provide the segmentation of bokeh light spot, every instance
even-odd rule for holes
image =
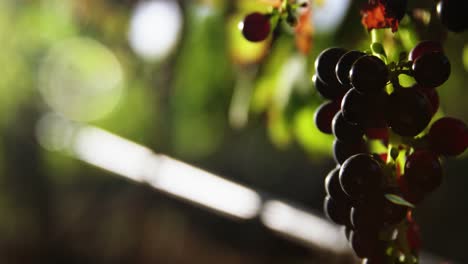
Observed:
[[[151,60],[161,60],[169,54],[177,42],[182,28],[182,16],[180,8],[176,1],[155,1],[143,2],[137,5],[132,16],[129,31],[129,41],[131,47],[137,55],[144,59]]]
[[[336,29],[342,22],[346,14],[351,2],[350,0],[328,0],[326,1],[320,1],[320,3],[316,3],[314,0],[313,7],[314,12],[312,17],[314,26],[317,32],[320,33],[324,32],[324,33],[332,31]]]

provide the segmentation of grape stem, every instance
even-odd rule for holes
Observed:
[[[405,264],[413,264],[412,257],[411,259],[412,254],[408,241],[406,237],[408,226],[406,220],[402,222],[401,222],[398,227],[398,244],[401,250],[405,257]]]
[[[271,22],[272,28],[276,27],[281,20],[285,21],[293,27],[297,22],[297,18],[295,14],[297,9],[302,6],[296,3],[294,4],[287,0],[259,0],[272,6],[272,10],[271,10],[269,15],[271,18]]]
[[[371,39],[372,43],[382,43],[384,38],[384,30],[382,29],[372,29],[370,33],[371,35]]]
[[[388,143],[387,158],[386,163],[392,170],[391,176],[387,180],[391,182],[393,181],[397,181],[398,173],[396,172],[397,168],[397,159],[400,153],[399,147],[403,146],[406,152],[413,147],[422,146],[425,140],[402,137],[393,133],[390,129],[389,145]],[[403,254],[405,258],[404,263],[407,264],[413,264],[413,256],[407,238],[407,231],[408,225],[406,220],[400,223],[397,228],[398,232],[396,243],[398,251],[396,249],[393,253],[393,257],[399,257],[399,254]],[[410,69],[412,62],[404,60],[400,60],[397,64],[393,62],[388,64],[390,74],[389,79],[393,87],[394,91],[405,88],[400,83],[398,78],[400,74],[405,74],[411,76],[413,75],[411,69]],[[384,35],[384,30],[378,30],[372,29],[371,34],[372,44],[382,42]],[[374,50],[372,55],[381,56],[382,54],[377,54]],[[382,51],[385,55],[385,49],[381,44]]]

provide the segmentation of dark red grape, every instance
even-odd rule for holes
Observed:
[[[441,184],[442,180],[443,171],[438,156],[432,152],[424,150],[420,150],[415,152],[408,156],[405,165],[405,175],[407,182],[409,186],[416,186],[423,191],[427,193],[434,191]]]
[[[344,117],[348,122],[361,125],[364,121],[367,110],[367,101],[365,96],[357,91],[357,90],[353,88],[348,91],[345,95],[342,100],[341,107]]]
[[[437,6],[437,12],[441,21],[450,31],[457,32],[462,32],[468,28],[468,20],[466,17],[466,10],[468,10],[468,2],[465,0],[441,0]]]
[[[354,229],[364,234],[375,235],[383,228],[393,226],[401,222],[405,217],[407,213],[407,207],[395,204],[384,197],[384,191],[372,199],[363,200],[351,209],[351,222]]]
[[[420,92],[416,89],[406,89],[398,90],[391,94],[388,101],[387,116],[387,122],[394,132],[402,136],[408,136],[413,137],[417,135],[425,129],[429,123],[432,117],[431,112],[432,111],[431,106],[427,98]]]
[[[439,154],[443,155],[452,156],[456,156],[464,152],[468,146],[468,128],[464,122],[458,119],[449,117],[445,117],[438,120],[432,125],[428,135],[430,147],[433,151]]]
[[[337,77],[335,73],[335,68],[338,61],[341,57],[343,55],[348,51],[341,48],[328,48],[319,54],[315,61],[315,68],[317,77],[323,82],[329,85],[338,86],[339,84]]]
[[[332,134],[332,126],[331,128],[333,118],[335,114],[339,111],[340,105],[336,102],[332,101],[330,102],[326,102],[321,105],[316,111],[314,116],[314,120],[317,127],[320,131],[326,134]]]
[[[337,63],[335,68],[335,72],[339,82],[346,87],[350,87],[351,86],[351,82],[349,78],[349,72],[352,66],[356,60],[365,55],[367,55],[365,53],[358,51],[354,50],[346,53],[341,57]]]
[[[451,67],[450,63],[448,59],[443,53],[439,52],[432,52],[423,54],[418,58],[414,62],[412,66],[414,77],[419,85],[428,88],[433,88],[441,85],[448,80],[451,71]]]
[[[406,175],[403,175],[398,178],[398,185],[401,192],[403,198],[413,204],[419,204],[424,198],[426,194],[419,186],[409,185],[407,179]]]
[[[385,116],[384,111],[386,107],[388,96],[387,92],[383,92],[372,94],[364,94],[360,93],[354,88],[348,91],[343,98],[341,103],[341,107],[345,120],[353,124],[357,124],[359,126],[363,129],[370,127],[376,127],[385,126]]]
[[[331,84],[327,84],[321,81],[317,76],[318,75],[313,75],[312,80],[316,89],[320,95],[324,98],[332,100],[336,100],[343,96],[346,91],[341,85]]]
[[[349,204],[344,204],[340,203],[332,198],[328,196],[324,199],[324,212],[327,217],[328,218],[334,222],[341,225],[350,225],[350,221],[349,217],[351,208]]]
[[[342,164],[339,177],[341,186],[345,193],[353,199],[356,200],[361,200],[364,198],[374,196],[379,193],[382,181],[384,176],[381,164],[368,154],[357,154],[349,158]]]
[[[389,79],[389,73],[386,64],[376,56],[369,55],[365,55],[356,60],[356,61],[351,68],[349,75],[351,82],[352,86],[360,92],[363,93],[370,93],[381,92],[384,88]]]
[[[241,25],[242,35],[248,40],[252,42],[259,42],[265,40],[269,36],[271,27],[270,22],[269,16],[258,12],[254,12],[246,16],[244,20]]]
[[[339,171],[340,171],[339,167],[337,167],[329,172],[325,180],[325,189],[327,193],[328,197],[329,196],[340,203],[350,203],[350,199],[348,195],[342,190],[339,179]]]
[[[357,231],[352,231],[350,235],[350,244],[353,250],[358,257],[363,258],[369,257],[375,254],[375,251],[377,251],[379,242],[377,237],[371,236],[367,236],[362,234]]]
[[[363,136],[363,131],[358,125],[347,122],[344,118],[341,111],[338,111],[332,121],[332,131],[336,138],[341,141],[359,141],[361,140]]]
[[[338,164],[342,164],[344,162],[350,157],[356,154],[362,153],[366,153],[368,152],[367,145],[366,145],[364,140],[362,140],[354,142],[346,142],[335,139],[335,140],[333,144],[333,156],[335,160]]]
[[[377,219],[376,215],[373,211],[373,208],[365,207],[368,205],[365,203],[361,203],[356,206],[352,207],[350,214],[350,219],[353,229],[364,234],[377,236],[381,228],[383,228],[383,223],[382,219]]]
[[[443,48],[441,43],[437,41],[426,40],[418,43],[410,52],[408,57],[410,61],[414,61],[424,54],[434,52],[442,52],[443,54]]]
[[[421,86],[417,85],[415,85],[414,89],[415,87],[419,91],[424,94],[430,103],[431,109],[431,116],[434,116],[435,114],[438,110],[440,102],[439,99],[438,93],[436,89],[426,88],[422,88]]]

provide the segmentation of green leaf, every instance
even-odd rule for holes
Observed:
[[[387,57],[386,53],[382,44],[377,42],[373,42],[370,47],[374,55],[380,56],[386,59]]]
[[[398,76],[398,80],[401,86],[406,87],[411,87],[416,84],[414,77],[405,74],[401,74],[399,75]]]
[[[393,146],[390,150],[390,155],[393,160],[396,160],[398,157],[400,153],[399,149],[394,147]]]
[[[400,62],[403,61],[407,60],[408,56],[407,52],[403,51],[404,52],[400,52],[399,56],[399,60]]]
[[[406,200],[400,196],[393,194],[385,194],[385,198],[389,200],[391,202],[395,204],[409,207],[414,208],[416,206]]]

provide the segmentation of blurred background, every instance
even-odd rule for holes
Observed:
[[[346,253],[314,248],[280,235],[265,227],[260,217],[249,215],[241,219],[203,209],[164,191],[162,182],[150,183],[130,177],[132,162],[141,162],[133,154],[138,148],[131,141],[159,154],[163,154],[223,177],[248,188],[241,191],[254,192],[257,200],[276,199],[297,205],[305,211],[322,218],[323,180],[334,165],[331,155],[332,136],[321,135],[313,124],[313,112],[323,101],[314,90],[310,80],[316,55],[326,47],[338,46],[350,49],[368,49],[371,39],[360,23],[359,9],[364,1],[338,0],[315,0],[312,5],[310,51],[307,55],[296,47],[293,29],[281,25],[272,38],[256,45],[243,39],[237,24],[251,11],[265,12],[269,6],[252,0],[229,1],[225,0],[0,0],[0,260],[4,263],[355,263],[354,259]],[[445,161],[446,177],[442,186],[416,209],[416,218],[421,226],[424,251],[458,263],[468,263],[465,251],[468,238],[468,166],[466,154]],[[388,45],[390,55],[409,49],[422,39],[441,40],[452,65],[452,74],[448,82],[438,89],[441,102],[440,115],[450,115],[468,122],[467,88],[468,54],[468,34],[446,33],[435,14],[435,1],[414,0],[409,3],[410,16],[405,18],[395,36],[397,45]],[[189,193],[192,188],[217,195],[222,200],[224,192],[215,190],[217,185],[198,181],[194,175],[174,187]],[[323,228],[312,224],[310,230]],[[132,180],[117,176],[119,172]]]

